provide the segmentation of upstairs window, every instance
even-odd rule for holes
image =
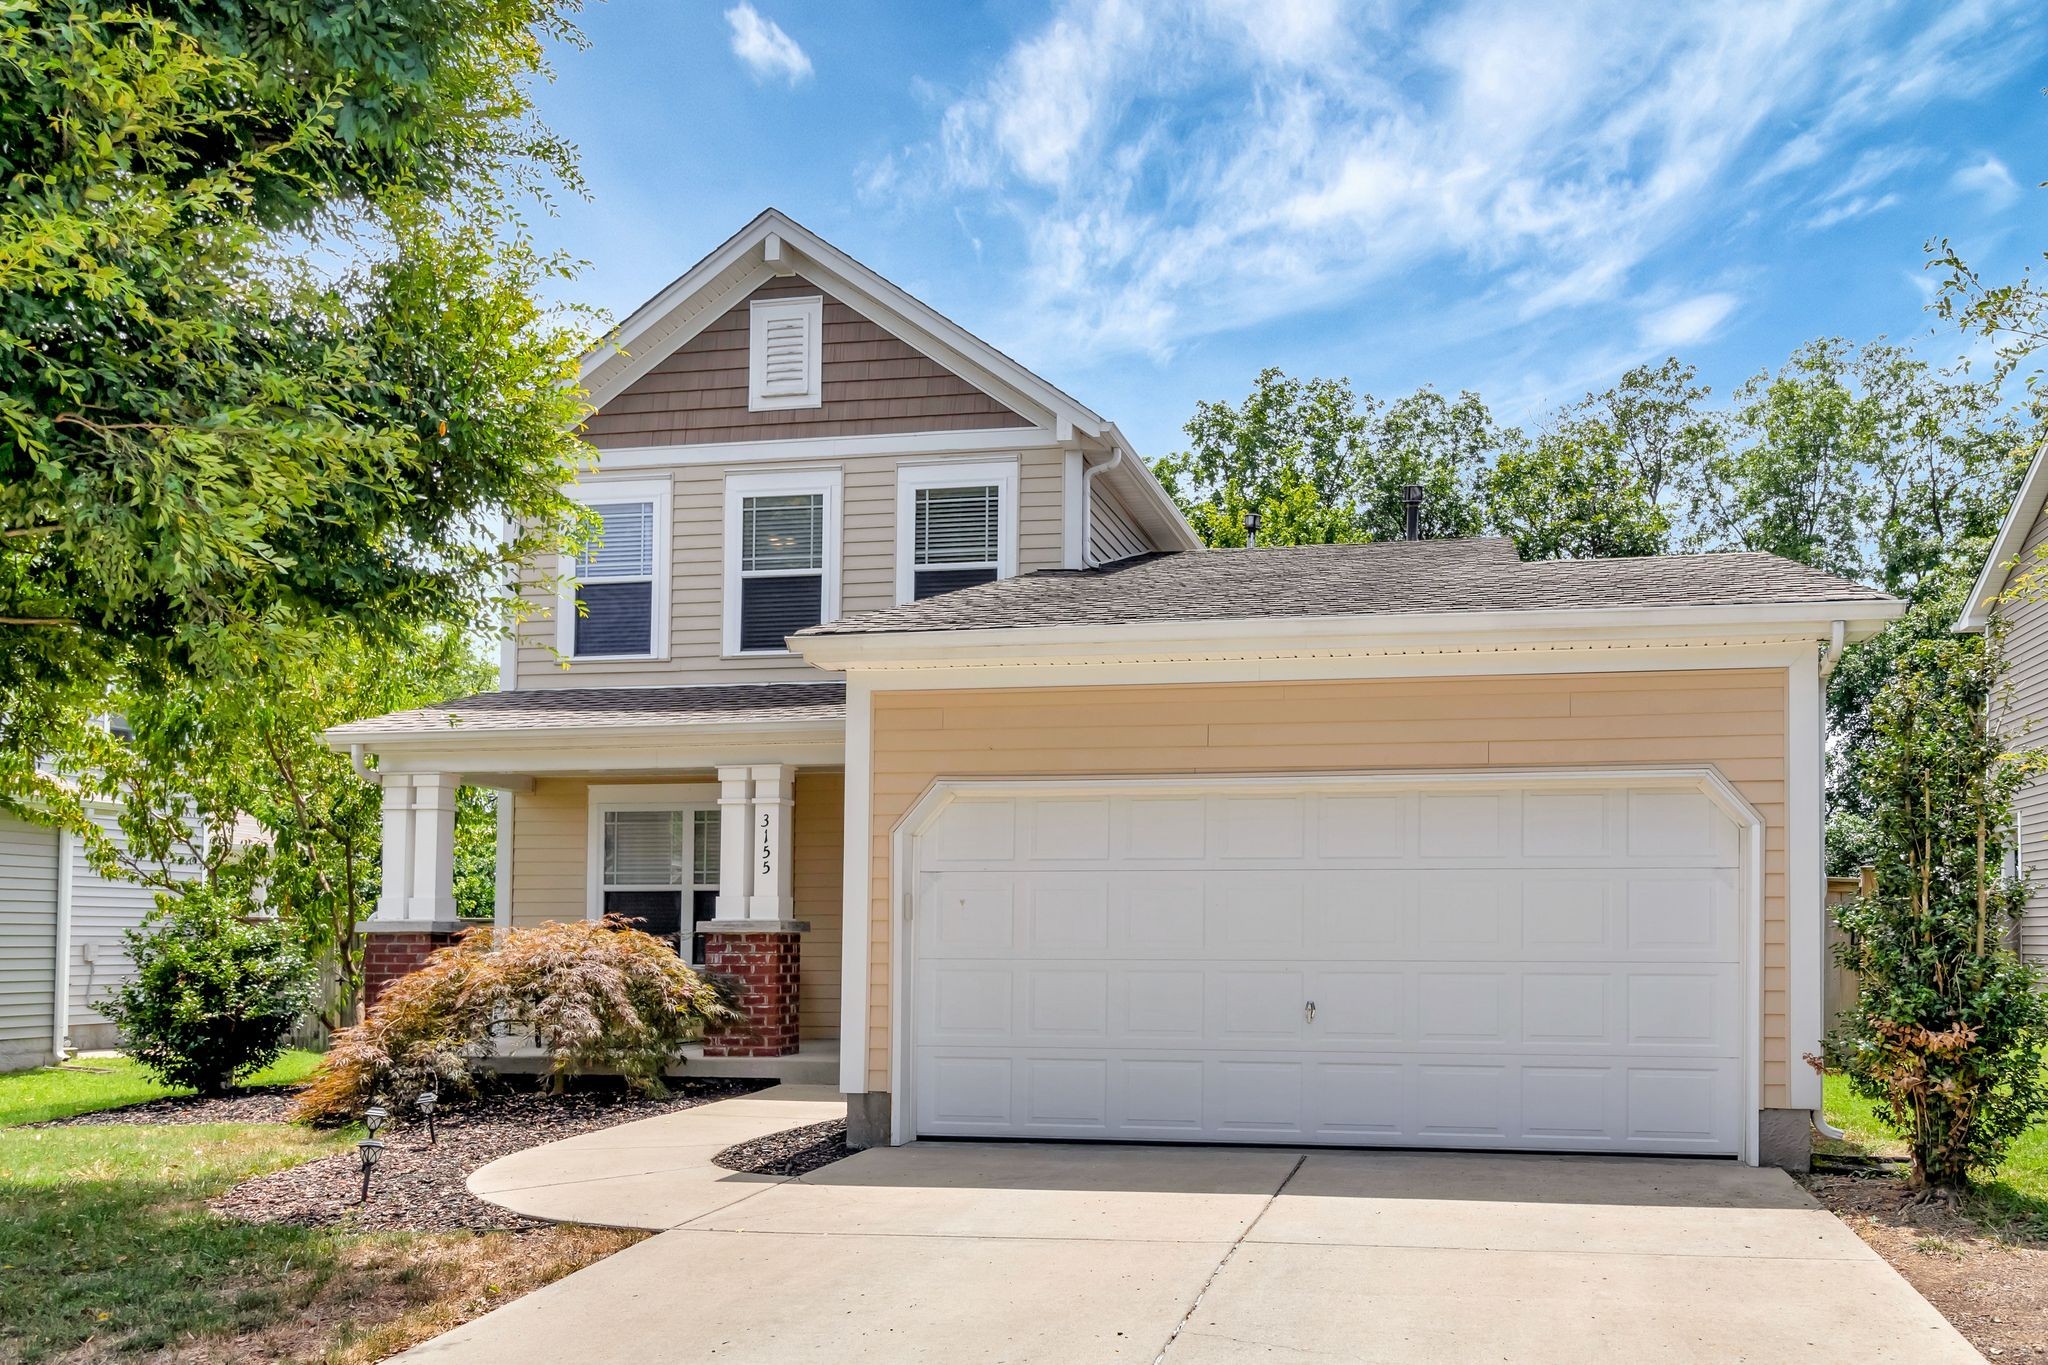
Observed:
[[[837,613],[837,471],[813,474],[733,476],[728,482],[727,654],[785,652],[787,636],[834,618]]]
[[[749,410],[758,411],[821,406],[822,296],[758,301],[750,306],[749,371]]]
[[[914,570],[913,599],[920,600],[968,586],[994,581],[999,573],[1000,488],[994,484],[957,487],[915,489]]]
[[[716,808],[684,807],[665,809],[611,809],[602,811],[601,910],[627,918],[637,928],[668,940],[691,962],[703,962],[703,941],[695,926],[715,916],[719,876],[719,813]]]
[[[575,565],[577,614],[574,626],[574,657],[641,656],[652,652],[654,565],[654,505],[650,502],[593,503],[591,510],[602,522],[601,538],[579,556]]]
[[[897,601],[904,604],[1016,574],[1019,475],[1016,462],[1000,460],[958,464],[904,465],[898,467]]]
[[[587,484],[582,490],[588,509],[599,524],[592,541],[564,567],[569,581],[564,585],[558,649],[573,659],[656,658],[666,657],[669,489],[665,482]]]

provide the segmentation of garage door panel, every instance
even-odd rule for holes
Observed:
[[[917,1124],[927,1133],[1725,1153],[1739,1149],[1744,1002],[1735,825],[1701,795],[1611,787],[1432,790],[1336,792],[1083,793],[963,803],[964,828],[949,831],[950,808],[918,846],[911,987]]]

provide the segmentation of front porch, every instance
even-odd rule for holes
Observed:
[[[668,941],[699,970],[733,981],[745,1019],[690,1047],[678,1072],[827,1084],[838,1082],[843,800],[839,688],[815,685],[634,690],[626,707],[614,693],[500,693],[453,704],[428,728],[412,712],[342,728],[333,738],[352,747],[363,773],[383,787],[383,887],[376,912],[365,924],[367,1001],[471,926],[455,915],[455,821],[460,788],[486,787],[497,792],[496,928],[511,929],[552,920],[617,915]],[[498,1065],[516,1071],[538,1061],[508,1048]]]

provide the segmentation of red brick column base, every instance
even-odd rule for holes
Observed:
[[[385,989],[393,982],[423,966],[432,952],[455,942],[469,926],[432,922],[388,928],[376,922],[366,922],[358,927],[364,937],[364,987],[363,1006],[366,1011],[375,1005]],[[384,922],[395,925],[403,922]]]
[[[705,970],[708,975],[729,978],[742,1019],[730,1025],[708,1027],[703,1042],[704,1057],[780,1057],[798,1052],[799,933],[791,931],[709,931],[705,934]]]

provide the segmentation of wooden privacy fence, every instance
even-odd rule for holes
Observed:
[[[1846,937],[1835,922],[1832,911],[1835,906],[1851,901],[1875,889],[1875,873],[1873,868],[1864,868],[1859,877],[1828,877],[1825,903],[1829,911],[1826,923],[1826,955],[1824,995],[1824,1027],[1832,1030],[1840,1013],[1854,1005],[1859,987],[1857,974],[1839,964],[1836,954]]]

